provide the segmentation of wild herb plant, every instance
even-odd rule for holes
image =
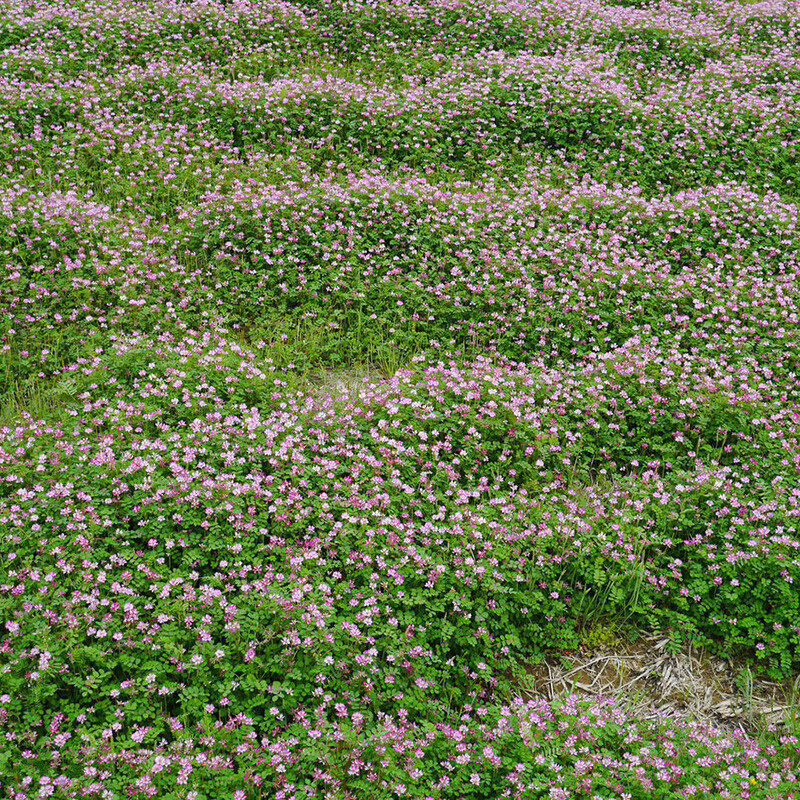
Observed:
[[[750,736],[678,716],[644,718],[603,698],[528,699],[525,668],[546,653],[569,653],[592,622],[625,634],[652,629],[744,662],[742,692],[752,696],[755,675],[795,679],[800,659],[800,443],[798,439],[800,18],[790,4],[573,0],[507,3],[178,0],[10,0],[0,12],[0,397],[0,788],[7,798],[397,798],[796,797],[800,765],[797,713]]]

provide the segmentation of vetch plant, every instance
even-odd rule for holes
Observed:
[[[0,10],[0,735],[0,792],[7,798],[394,798],[795,797],[800,765],[794,695],[783,720],[746,709],[740,726],[693,719],[677,707],[644,715],[600,696],[540,697],[528,670],[538,660],[652,631],[729,658],[740,667],[745,702],[763,676],[795,686],[800,652],[798,186],[799,24],[783,6],[710,0],[502,3],[223,0],[61,4],[18,0]]]

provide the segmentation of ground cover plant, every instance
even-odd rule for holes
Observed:
[[[646,713],[620,695],[535,696],[531,670],[612,636],[702,649],[743,668],[736,679],[746,690],[755,675],[800,687],[800,224],[800,8],[790,0],[753,3],[723,0],[361,1],[315,0],[9,0],[0,10],[0,750],[0,793],[7,798],[442,798],[792,798],[800,784],[798,693],[787,695],[783,717],[742,727],[685,714]]]

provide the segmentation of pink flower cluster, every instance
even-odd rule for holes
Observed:
[[[800,751],[792,715],[753,736],[659,715],[643,719],[603,699],[530,700],[523,690],[525,666],[546,653],[575,649],[588,622],[609,618],[743,658],[776,678],[793,677],[800,662],[800,458],[799,17],[786,2],[544,0],[424,0],[130,0],[9,0],[0,11],[0,792],[10,798],[391,798],[796,797]]]

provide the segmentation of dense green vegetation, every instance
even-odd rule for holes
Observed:
[[[610,628],[631,640],[647,630],[734,660],[756,674],[795,685],[800,664],[800,385],[800,158],[800,19],[791,3],[558,0],[515,2],[184,0],[11,0],[0,12],[0,564],[0,791],[15,800],[39,797],[278,798],[794,798],[800,765],[797,696],[788,699],[785,720],[736,732],[684,716],[650,715],[600,697],[530,698],[526,669],[547,654],[570,655]]]

